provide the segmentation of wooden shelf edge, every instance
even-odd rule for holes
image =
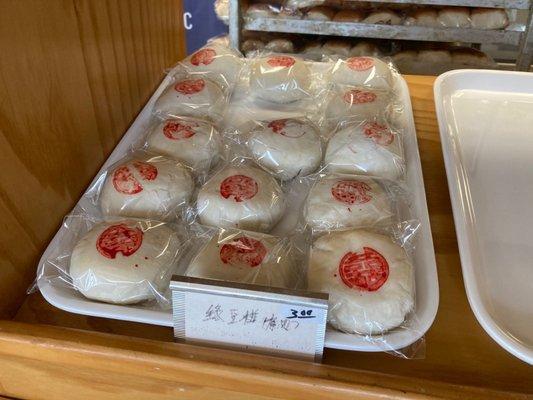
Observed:
[[[343,23],[328,21],[299,20],[270,18],[245,18],[243,28],[244,30],[291,33],[371,38],[448,42],[483,43],[500,43],[518,45],[523,32],[516,30],[488,30],[453,28],[432,28],[416,26],[390,25],[358,23],[347,22]]]
[[[486,390],[477,388],[348,369],[331,366],[277,358],[164,342],[40,325],[23,324],[10,321],[0,321],[0,394],[25,398],[41,396],[43,385],[53,388],[58,387],[62,390],[76,390],[78,399],[101,390],[97,395],[102,399],[110,398],[114,391],[124,389],[124,382],[132,382],[126,389],[155,398],[167,398],[169,391],[188,386],[207,393],[213,399],[223,398],[227,399],[236,394],[274,398],[336,399],[465,399],[525,399],[527,395]],[[155,394],[153,385],[133,385],[147,379],[158,384],[158,390]],[[45,382],[34,378],[37,369]]]

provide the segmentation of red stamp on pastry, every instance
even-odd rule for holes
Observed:
[[[163,134],[168,138],[172,140],[177,140],[186,139],[191,137],[195,135],[194,127],[198,127],[198,124],[191,122],[187,124],[176,120],[171,120],[166,123],[163,128]]]
[[[216,51],[214,49],[210,48],[205,48],[198,51],[192,55],[191,60],[191,64],[195,66],[198,66],[202,64],[204,65],[208,65],[212,63],[216,55]]]
[[[348,252],[342,258],[339,265],[339,274],[344,284],[350,288],[356,288],[363,291],[376,291],[387,281],[389,274],[389,266],[385,258],[377,251],[369,247],[363,247],[363,253],[358,253]]]
[[[257,194],[258,190],[258,185],[256,181],[252,178],[244,175],[233,175],[223,180],[220,186],[220,192],[223,197],[227,199],[232,197],[235,202],[240,202],[251,199]]]
[[[174,88],[178,92],[187,95],[195,94],[200,92],[204,89],[205,85],[205,81],[202,79],[191,79],[187,80],[184,80],[177,83]]]
[[[389,145],[393,142],[394,138],[393,134],[389,128],[386,125],[375,122],[370,122],[363,125],[363,131],[366,137],[371,138],[378,144],[383,145]]]
[[[345,93],[343,97],[345,102],[351,105],[353,104],[357,104],[372,103],[377,99],[377,95],[373,92],[356,89],[350,90]]]
[[[285,56],[277,56],[273,57],[270,57],[267,61],[268,64],[273,67],[290,67],[294,65],[296,61],[293,57]]]
[[[128,195],[140,193],[143,189],[142,185],[139,181],[133,174],[128,165],[122,165],[115,170],[113,174],[113,186],[119,193],[128,194]],[[147,163],[139,161],[133,162],[133,166],[139,173],[144,180],[155,180],[158,172],[156,167]]]
[[[279,120],[271,121],[267,126],[275,133],[280,134],[287,137],[294,138],[298,138],[304,135],[306,131],[302,127],[302,125],[296,121],[292,121],[285,119]]]
[[[362,71],[367,70],[373,67],[374,65],[374,61],[372,58],[368,57],[353,57],[346,60],[346,61],[350,69],[357,71]]]
[[[98,252],[105,257],[111,259],[115,259],[118,252],[121,253],[125,258],[135,253],[141,246],[143,238],[143,231],[138,228],[131,228],[124,224],[116,224],[118,225],[113,225],[103,231],[98,238],[96,245]]]
[[[359,181],[355,180],[343,180],[337,182],[331,189],[332,196],[338,201],[347,205],[362,204],[366,203],[372,200],[371,191],[371,187],[364,182]]]
[[[220,252],[220,258],[223,263],[238,266],[256,267],[260,265],[268,252],[262,242],[258,240],[244,236],[222,246]]]

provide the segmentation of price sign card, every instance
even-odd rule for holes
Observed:
[[[170,286],[172,293],[174,328],[175,338],[179,341],[190,343],[281,355],[296,358],[320,361],[323,353],[328,304],[328,294],[318,293],[220,281],[180,276],[173,276]]]

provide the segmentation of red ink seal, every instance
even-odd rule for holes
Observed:
[[[137,194],[143,190],[142,184],[135,178],[128,165],[124,165],[117,168],[113,174],[113,187],[119,192],[125,194]],[[133,162],[133,166],[139,173],[144,180],[152,180],[156,179],[158,172],[156,167],[148,163],[138,161]]]
[[[350,288],[357,288],[363,291],[376,291],[385,283],[389,275],[389,266],[385,258],[375,250],[369,247],[363,247],[363,253],[355,253],[349,252],[344,255],[339,264],[339,274],[344,284]]]
[[[143,233],[141,229],[137,228],[131,228],[124,224],[117,224],[109,227],[101,233],[97,240],[96,246],[99,253],[105,257],[111,259],[115,259],[117,254],[121,252],[123,256],[127,257],[135,253],[141,246],[143,238]]]
[[[233,196],[234,202],[240,202],[251,199],[257,194],[258,190],[258,185],[256,181],[252,178],[244,175],[233,175],[223,180],[220,186],[220,192],[223,197],[227,199]]]
[[[249,267],[255,267],[261,264],[267,253],[265,246],[258,240],[244,236],[222,246],[220,252],[220,258],[223,263],[237,266],[241,265],[245,265]]]
[[[269,122],[268,127],[275,133],[280,134],[287,137],[294,138],[298,138],[302,136],[306,133],[305,130],[301,129],[302,124],[295,121],[294,123],[288,123],[289,120],[286,119],[282,120],[276,120]]]
[[[334,198],[338,201],[343,203],[347,205],[362,204],[366,203],[372,200],[372,196],[367,192],[371,192],[371,187],[364,182],[359,181],[355,180],[343,180],[338,182],[331,188],[331,192]]]
[[[356,89],[353,90],[347,91],[344,95],[344,101],[350,105],[355,104],[371,103],[375,101],[377,97],[376,93]]]
[[[202,79],[190,79],[188,80],[184,80],[177,83],[174,88],[178,92],[187,95],[189,95],[201,92],[205,86],[205,81]]]
[[[387,126],[376,122],[366,123],[363,127],[363,131],[366,137],[371,138],[379,145],[389,145],[393,142],[394,138],[393,134]]]
[[[198,124],[192,122],[187,124],[174,120],[167,122],[163,128],[163,134],[168,138],[172,140],[177,140],[186,139],[191,137],[195,135],[194,127],[198,127]]]
[[[367,70],[373,67],[374,65],[374,61],[372,58],[366,57],[353,57],[346,60],[346,61],[350,69],[357,71],[362,71]]]
[[[191,60],[191,64],[195,66],[199,66],[200,64],[207,65],[211,64],[213,62],[215,55],[216,57],[216,52],[214,49],[210,48],[205,48],[198,51],[192,55]]]
[[[294,65],[296,61],[293,57],[285,56],[276,56],[268,59],[267,62],[270,66],[275,67],[290,67]]]

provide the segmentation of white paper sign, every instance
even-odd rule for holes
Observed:
[[[185,277],[173,277],[171,284],[173,303],[175,336],[178,340],[193,343],[275,354],[282,354],[290,357],[311,359],[319,361],[322,356],[327,316],[327,294],[269,288],[255,285],[248,285]]]

